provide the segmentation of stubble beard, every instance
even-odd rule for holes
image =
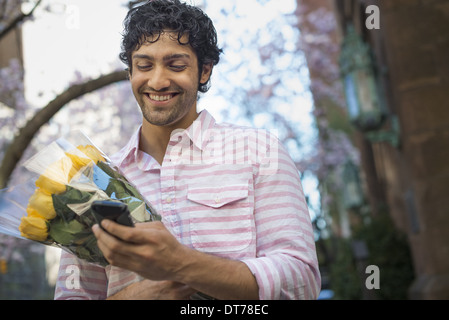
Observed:
[[[189,111],[193,107],[197,100],[197,92],[191,93],[183,91],[174,98],[178,100],[171,106],[167,106],[159,107],[153,106],[146,96],[142,95],[139,104],[142,114],[145,120],[149,123],[156,126],[164,126],[171,125],[182,119]]]

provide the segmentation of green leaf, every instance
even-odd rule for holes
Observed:
[[[59,194],[52,194],[53,204],[56,212],[58,216],[66,222],[69,222],[76,218],[77,214],[66,205],[69,204],[84,203],[88,202],[93,195],[93,193],[79,190],[69,186],[68,185],[65,193]]]
[[[62,245],[69,245],[74,243],[80,238],[84,237],[93,231],[91,230],[80,223],[75,219],[69,222],[67,222],[62,219],[58,217],[50,221],[49,235],[54,241]]]

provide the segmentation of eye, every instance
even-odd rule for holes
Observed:
[[[148,70],[152,68],[152,65],[137,65],[137,69],[143,71],[144,71]]]
[[[182,71],[186,69],[186,66],[184,65],[171,65],[170,67],[173,71],[178,72]]]

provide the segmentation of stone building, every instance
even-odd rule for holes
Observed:
[[[375,97],[382,116],[376,120],[376,124],[360,121],[355,136],[362,160],[361,166],[364,178],[367,197],[374,213],[382,203],[386,204],[396,227],[406,233],[411,248],[416,279],[408,291],[410,299],[449,299],[449,198],[448,194],[449,175],[449,2],[444,0],[320,0],[315,2],[314,6],[326,6],[334,12],[338,25],[336,41],[342,46],[350,41],[350,37],[357,37],[369,51],[372,59],[372,80],[376,88]],[[369,116],[369,106],[372,102],[364,77],[368,77],[363,70],[347,72],[364,76],[354,83],[355,89],[345,84],[346,96],[358,92],[358,101],[348,103],[351,118],[351,103],[360,108],[359,112]],[[310,0],[298,0],[299,5],[312,5]]]

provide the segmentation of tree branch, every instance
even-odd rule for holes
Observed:
[[[38,7],[42,0],[38,0],[30,12],[26,14],[22,13],[12,20],[12,22],[7,26],[4,29],[0,30],[0,39],[2,38],[13,29],[16,28],[17,25],[28,17],[32,16],[33,13],[37,7]]]
[[[62,107],[72,100],[79,98],[83,95],[104,87],[110,84],[121,81],[126,80],[128,75],[127,71],[117,71],[100,77],[82,84],[74,85],[69,88],[49,103],[34,115],[19,131],[6,150],[0,169],[0,189],[5,188],[10,177],[16,165],[21,158],[24,152],[41,126],[48,122]]]

